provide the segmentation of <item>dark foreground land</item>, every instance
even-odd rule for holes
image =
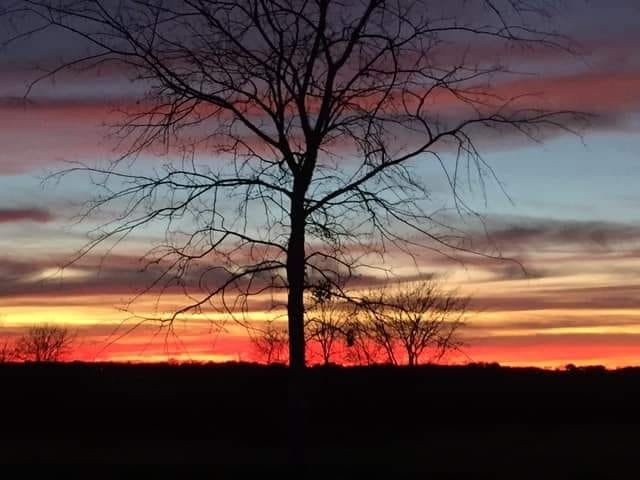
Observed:
[[[566,478],[570,472],[600,472],[599,477],[620,478],[621,471],[640,479],[640,368],[611,371],[588,369],[560,372],[492,367],[350,368],[311,368],[302,382],[304,439],[290,449],[288,375],[285,368],[248,365],[139,365],[87,364],[31,365],[0,365],[0,462],[58,463],[79,462],[102,463],[227,464],[242,468],[259,467],[263,472],[285,470],[290,455],[302,455],[307,465],[324,465],[333,468],[376,468],[379,472],[432,471],[459,473],[478,471],[508,473],[510,478]]]

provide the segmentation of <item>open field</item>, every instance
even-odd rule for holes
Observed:
[[[639,430],[640,368],[609,371],[594,368],[561,372],[488,366],[414,368],[310,368],[302,383],[304,394],[304,459],[307,464],[400,471],[441,471],[462,473],[481,470],[517,474],[514,478],[562,478],[568,472],[598,472],[613,475],[623,470],[636,469],[640,441]],[[288,373],[285,368],[238,364],[212,365],[18,364],[0,366],[2,425],[0,429],[0,458],[1,462],[60,463],[141,463],[233,465],[266,470],[284,470],[288,457]]]

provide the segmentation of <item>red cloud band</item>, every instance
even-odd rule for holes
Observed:
[[[9,223],[31,221],[41,223],[45,223],[53,220],[52,214],[46,210],[35,208],[28,208],[26,209],[0,209],[0,223]]]

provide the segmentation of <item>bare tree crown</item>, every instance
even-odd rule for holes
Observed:
[[[70,331],[65,327],[46,324],[31,326],[16,342],[14,349],[15,353],[15,358],[25,361],[42,362],[57,362],[63,360],[67,354],[71,351],[74,341],[74,337]]]
[[[412,366],[422,362],[432,362],[441,360],[445,355],[456,353],[463,344],[458,332],[463,325],[468,308],[468,298],[457,294],[455,290],[445,290],[439,281],[432,280],[404,284],[374,291],[366,295],[367,317],[361,327],[371,341],[384,351],[387,361],[395,365],[405,363]]]
[[[277,363],[284,363],[286,360],[286,355],[288,340],[288,335],[286,327],[273,321],[268,321],[265,325],[260,328],[254,328],[251,334],[250,339],[254,350],[257,355],[258,359],[268,364]]]

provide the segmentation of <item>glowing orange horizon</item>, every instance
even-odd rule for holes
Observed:
[[[625,258],[607,259],[608,270],[601,269],[595,260],[580,269],[580,257],[574,260],[540,252],[535,260],[537,265],[559,268],[556,274],[534,279],[502,278],[482,265],[453,270],[443,265],[442,270],[447,272],[446,285],[459,288],[461,294],[469,294],[472,300],[466,326],[461,330],[465,344],[464,354],[449,360],[453,362],[497,362],[504,365],[522,366],[561,367],[570,363],[581,365],[601,364],[611,368],[640,364],[640,306],[615,299],[627,295],[628,285],[621,283],[614,270],[638,268],[640,260]],[[25,296],[0,297],[0,328],[14,336],[31,324],[41,322],[63,324],[78,332],[78,340],[73,357],[80,360],[95,361],[251,361],[259,360],[243,328],[227,314],[218,312],[189,314],[176,322],[173,332],[159,330],[151,323],[122,336],[137,320],[115,308],[126,300],[128,296],[119,293],[103,294],[86,293],[75,288],[91,279],[85,275],[69,275],[57,288],[58,296],[45,289],[41,295],[35,292]],[[286,319],[283,308],[273,311],[253,309],[244,319],[250,322],[261,322],[271,319],[282,321]],[[152,315],[156,299],[152,294],[133,305],[134,313]],[[170,293],[161,305],[166,313],[185,299]],[[29,282],[42,282],[40,276],[36,275]],[[395,270],[403,271],[400,262]],[[225,331],[218,329],[223,322]],[[613,289],[621,289],[618,295]]]

